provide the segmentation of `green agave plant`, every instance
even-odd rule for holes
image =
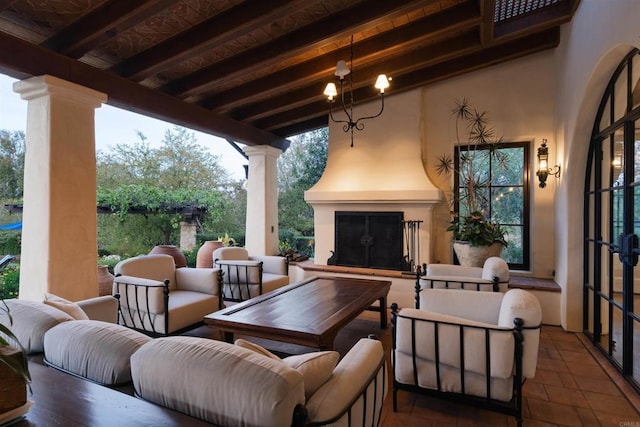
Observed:
[[[479,166],[480,162],[476,160],[481,151],[489,153],[500,167],[506,167],[506,160],[500,150],[495,149],[502,140],[496,137],[496,132],[489,124],[486,111],[479,111],[472,107],[468,99],[464,97],[463,101],[456,101],[455,107],[451,113],[455,117],[456,145],[462,148],[459,161],[457,164],[450,153],[444,154],[437,159],[435,170],[440,175],[457,174],[458,184],[457,194],[451,194],[450,201],[452,205],[456,196],[459,207],[459,215],[451,208],[452,219],[447,231],[452,231],[454,240],[468,241],[472,246],[486,246],[498,242],[506,246],[505,233],[504,229],[497,224],[488,220],[482,207],[488,205],[486,189],[491,182],[491,174]],[[466,131],[466,136],[462,136],[461,128]]]

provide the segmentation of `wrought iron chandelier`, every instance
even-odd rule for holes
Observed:
[[[338,61],[334,75],[339,78],[341,106],[347,118],[346,120],[337,120],[333,114],[333,105],[338,94],[336,84],[332,82],[328,83],[324,91],[324,95],[328,98],[330,108],[329,111],[329,116],[332,121],[336,123],[343,123],[343,132],[351,132],[351,147],[353,147],[353,134],[355,129],[360,131],[364,129],[364,120],[375,118],[381,115],[384,109],[384,90],[389,87],[389,81],[385,74],[378,75],[375,84],[375,88],[379,90],[381,97],[381,104],[379,112],[375,115],[367,116],[355,119],[353,112],[355,102],[353,91],[353,34],[350,43],[350,69],[344,60]],[[348,101],[345,101],[345,77],[349,75],[349,88]]]

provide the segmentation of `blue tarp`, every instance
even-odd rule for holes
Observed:
[[[15,222],[17,223],[12,223],[8,224],[0,225],[0,230],[22,230],[22,222]]]

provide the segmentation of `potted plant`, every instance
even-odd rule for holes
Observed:
[[[492,180],[492,170],[482,166],[485,164],[483,156],[489,156],[493,162],[501,167],[506,167],[504,155],[497,148],[502,138],[496,138],[495,130],[490,126],[486,112],[477,110],[470,105],[469,100],[465,98],[461,101],[457,101],[452,113],[455,118],[456,144],[459,150],[458,162],[448,153],[438,158],[436,168],[438,175],[456,174],[456,188],[449,197],[452,219],[447,230],[453,233],[453,246],[459,261],[463,265],[482,266],[488,256],[499,256],[502,250],[506,246],[505,231],[499,224],[490,220],[487,216],[487,210],[490,194],[486,191]],[[466,140],[461,140],[461,128],[465,129]],[[456,202],[458,210],[454,209]]]
[[[0,299],[0,340],[0,378],[2,378],[0,385],[0,424],[9,421],[15,417],[9,415],[17,411],[16,416],[22,416],[24,412],[18,409],[28,407],[26,398],[27,386],[31,380],[26,352],[11,329],[13,322],[9,308],[4,299]],[[9,419],[4,419],[3,416],[9,416]]]

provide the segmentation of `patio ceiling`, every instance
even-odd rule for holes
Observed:
[[[250,145],[266,144],[282,148],[287,146],[287,136],[327,125],[328,104],[322,94],[325,84],[332,79],[337,59],[349,60],[351,35],[354,42],[353,83],[355,99],[362,103],[378,97],[372,85],[376,75],[383,72],[393,78],[388,96],[461,74],[558,46],[561,25],[570,20],[580,0],[212,0],[38,0],[0,0],[0,72],[18,79],[49,74],[108,94],[108,104]]]

